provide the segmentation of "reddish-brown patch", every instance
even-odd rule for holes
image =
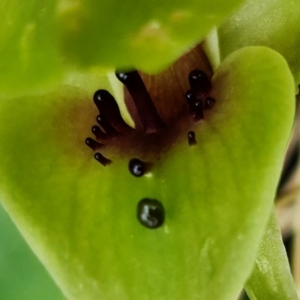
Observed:
[[[188,135],[203,121],[204,115],[203,110],[207,110],[213,107],[215,100],[210,97],[212,71],[207,58],[200,45],[184,56],[165,72],[154,76],[136,72],[118,73],[117,77],[125,84],[125,100],[132,118],[135,122],[136,129],[123,124],[120,118],[116,102],[108,92],[101,90],[99,95],[95,94],[94,100],[99,110],[98,127],[91,126],[90,137],[92,132],[94,137],[101,145],[97,151],[113,161],[115,157],[126,158],[131,158],[135,157],[147,162],[153,162],[159,160],[168,150],[176,145],[180,140],[185,139],[188,145],[194,145],[196,141],[195,133],[192,138]],[[197,87],[190,77],[195,75],[194,70],[200,70],[208,77],[207,84],[203,87]],[[118,133],[113,134],[105,123],[100,120],[105,119],[115,128]],[[92,142],[90,148],[94,149],[98,144]]]

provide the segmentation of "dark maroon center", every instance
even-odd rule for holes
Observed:
[[[125,155],[139,158],[132,159],[129,165],[129,170],[133,175],[138,177],[143,175],[146,171],[143,161],[150,161],[165,151],[174,143],[177,138],[183,134],[187,134],[188,145],[192,146],[196,144],[196,139],[195,132],[190,130],[197,122],[204,119],[204,110],[212,108],[215,103],[215,99],[211,98],[209,94],[212,88],[210,80],[204,72],[199,70],[192,70],[189,75],[188,80],[190,88],[186,93],[185,97],[189,113],[184,113],[178,116],[175,123],[169,124],[165,124],[162,120],[140,75],[137,71],[126,72],[117,72],[116,77],[122,82],[132,98],[137,112],[137,116],[132,116],[135,122],[138,122],[143,125],[140,131],[131,127],[123,120],[117,103],[113,96],[106,90],[99,90],[94,93],[94,102],[100,112],[96,120],[98,125],[92,127],[92,132],[96,138],[87,138],[85,142],[95,153],[94,158],[104,166],[113,162],[98,151],[104,149],[106,155],[111,151],[118,152],[120,156]]]

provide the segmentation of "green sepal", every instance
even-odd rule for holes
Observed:
[[[163,1],[153,0],[142,1],[126,0],[122,1],[90,0],[75,1],[59,0],[29,0],[25,2],[20,0],[2,0],[0,6],[0,99],[22,95],[47,93],[57,85],[62,83],[72,72],[83,72],[87,74],[95,72],[102,72],[103,68],[107,69],[135,67],[145,71],[156,72],[164,68],[201,40],[213,26],[219,25],[243,1],[239,0],[226,1],[214,0],[209,2],[202,0],[188,0],[184,2],[177,0],[167,0]]]
[[[253,270],[245,285],[247,293],[251,300],[259,299],[260,300],[299,300],[295,287],[291,273],[285,249],[282,240],[281,232],[277,220],[276,212],[272,211],[260,245]]]
[[[277,51],[283,55],[287,61],[295,79],[296,84],[300,85],[300,57],[299,53],[300,45],[300,4],[298,0],[289,0],[288,2],[284,0],[247,0],[239,10],[229,18],[225,22],[218,30],[220,54],[223,59],[232,52],[242,47],[249,46],[267,46]]]

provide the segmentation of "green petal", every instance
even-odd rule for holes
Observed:
[[[55,1],[45,1],[35,0],[29,1],[11,0],[4,0],[0,2],[0,18],[1,20],[0,29],[0,95],[17,94],[20,90],[23,94],[33,90],[39,91],[47,88],[51,84],[59,82],[62,78],[62,63],[58,51],[57,44],[55,20]]]
[[[44,92],[63,80],[66,74],[75,69],[83,68],[86,73],[103,66],[111,68],[120,67],[137,67],[146,71],[156,71],[165,67],[202,39],[205,34],[214,26],[220,24],[237,6],[242,0],[232,0],[225,3],[221,0],[206,1],[190,0],[183,2],[178,0],[152,1],[136,1],[132,0],[116,1],[83,0],[75,1],[62,0],[52,1],[31,0],[26,2],[19,0],[3,0],[0,4],[0,71],[0,96]]]
[[[172,62],[190,47],[195,45],[214,25],[218,25],[243,1],[235,0],[228,1],[216,0],[211,1],[199,0],[189,0],[184,2],[177,0],[170,0],[164,1],[156,0],[139,2],[131,0],[105,2],[99,5],[97,0],[87,0],[83,3],[74,4],[61,1],[61,8],[59,12],[59,22],[63,25],[61,32],[62,43],[65,52],[72,61],[87,66],[96,64],[129,67],[134,66],[145,71],[156,72]]]
[[[241,9],[229,18],[219,29],[219,43],[221,56],[224,58],[234,51],[242,47],[255,45],[260,46],[267,46],[279,52],[285,57],[294,76],[296,84],[300,84],[300,57],[299,53],[300,45],[300,21],[300,6],[298,0],[292,0],[288,1],[282,0],[247,0]]]
[[[281,233],[277,221],[276,213],[273,211],[268,222],[265,232],[260,245],[259,250],[252,273],[246,283],[245,288],[249,297],[254,300],[256,299],[265,300],[273,299],[274,300],[299,300],[291,274],[287,257],[282,241]]]
[[[92,151],[84,145],[97,112],[92,102],[92,91],[66,86],[43,97],[23,97],[0,102],[0,114],[1,196],[4,205],[31,246],[67,296],[71,299],[204,299],[227,300],[236,297],[252,269],[261,238],[271,209],[286,147],[292,126],[294,114],[294,83],[286,62],[279,54],[267,48],[250,47],[237,51],[226,59],[213,77],[212,95],[216,100],[215,107],[205,114],[205,121],[195,125],[197,144],[192,147],[188,145],[186,132],[158,161],[152,161],[151,173],[138,179],[128,172],[128,162],[132,157],[110,154],[113,160],[111,165],[104,167],[94,160]],[[157,199],[165,206],[166,219],[163,227],[153,230],[143,227],[136,218],[137,202],[146,197]]]

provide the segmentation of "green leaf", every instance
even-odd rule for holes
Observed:
[[[277,52],[262,47],[251,47],[237,51],[226,59],[214,75],[211,96],[216,99],[215,107],[205,113],[205,120],[191,125],[196,135],[197,145],[189,146],[187,142],[187,132],[181,130],[169,149],[151,157],[151,173],[140,178],[133,177],[128,170],[129,160],[134,157],[144,158],[139,149],[131,149],[128,153],[123,151],[123,143],[117,148],[103,148],[103,153],[112,160],[111,165],[104,167],[93,158],[93,153],[84,143],[85,138],[91,135],[90,130],[98,113],[92,101],[92,91],[64,85],[55,92],[39,97],[23,97],[0,102],[0,110],[1,200],[32,248],[70,299],[204,299],[227,300],[236,297],[252,269],[261,238],[270,212],[283,159],[293,122],[294,112],[294,83],[286,62]],[[163,226],[155,230],[146,228],[139,223],[136,216],[138,202],[145,197],[159,200],[165,208],[166,216]],[[157,85],[157,93],[168,84],[170,79],[166,78]],[[185,83],[188,79],[179,72],[179,77]],[[171,108],[166,101],[165,109]]]
[[[234,51],[242,47],[255,45],[260,46],[267,46],[279,52],[285,57],[294,76],[296,84],[300,84],[300,57],[299,53],[300,45],[300,21],[300,6],[298,0],[292,0],[288,1],[282,0],[247,0],[240,10],[230,17],[219,29],[219,43],[221,56],[224,58]]]
[[[0,4],[0,16],[1,20],[0,29],[0,96],[22,95],[30,93],[44,92],[63,80],[66,74],[82,68],[87,72],[94,71],[99,68],[134,67],[154,72],[165,67],[201,40],[212,27],[221,23],[237,6],[242,0],[232,0],[225,3],[221,0],[206,1],[190,0],[183,2],[178,0],[152,1],[136,1],[132,0],[116,1],[105,1],[93,0],[71,1],[63,0],[51,1],[31,0],[26,2],[19,0],[3,0]]]
[[[248,296],[252,299],[267,300],[272,299],[277,300],[299,300],[290,271],[289,265],[283,244],[280,229],[277,220],[276,213],[273,211],[268,222],[265,232],[260,245],[259,250],[252,273],[247,281],[245,286]]]

